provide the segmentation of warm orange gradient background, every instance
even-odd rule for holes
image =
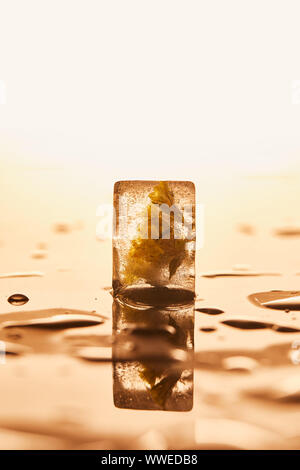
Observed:
[[[1,273],[41,269],[46,277],[39,279],[1,279],[0,313],[17,313],[16,307],[8,304],[7,297],[16,291],[29,295],[30,301],[23,310],[65,307],[111,315],[111,297],[106,289],[111,284],[111,241],[96,241],[96,211],[99,204],[112,202],[113,183],[119,179],[192,180],[196,185],[197,201],[205,205],[204,246],[197,254],[196,291],[202,306],[223,308],[227,315],[251,315],[280,320],[282,313],[258,309],[247,300],[248,295],[256,291],[299,288],[299,238],[274,237],[274,228],[288,225],[299,226],[300,168],[300,104],[296,104],[292,86],[300,77],[299,44],[299,1],[255,0],[248,2],[237,0],[187,1],[169,0],[99,0],[75,1],[1,0],[0,5],[0,78],[7,87],[6,104],[0,105],[0,247]],[[97,369],[66,356],[36,355],[18,359],[17,367],[0,367],[1,385],[0,428],[7,419],[13,429],[36,429],[35,439],[25,443],[17,433],[15,441],[7,443],[7,434],[2,432],[0,441],[10,448],[36,447],[63,448],[80,446],[86,428],[97,437],[99,430],[112,448],[116,434],[132,438],[152,430],[160,432],[162,424],[169,427],[175,448],[183,442],[180,432],[188,430],[192,436],[198,419],[229,418],[272,429],[272,447],[299,447],[299,414],[298,405],[288,409],[273,403],[266,405],[238,395],[240,390],[254,384],[241,377],[200,370],[195,373],[195,405],[193,411],[183,415],[115,410],[112,401],[111,365],[106,364]],[[195,327],[217,325],[217,334],[196,336],[195,351],[235,350],[237,354],[299,339],[291,333],[278,337],[274,331],[240,332],[218,324],[218,319],[198,315]],[[230,269],[237,264],[245,264],[256,270],[281,272],[282,276],[212,280],[199,277],[202,271]],[[260,368],[254,382],[268,376],[278,383],[290,373],[290,367]],[[54,437],[65,416],[72,418],[55,442],[39,442],[37,436],[45,431]],[[254,432],[247,434],[243,444],[266,448],[270,444]],[[47,256],[39,261],[30,256],[40,242],[47,245]],[[57,234],[53,228],[56,223],[69,224],[69,233]],[[251,236],[236,230],[240,224],[248,224],[254,229]],[[53,349],[65,339],[62,334],[53,341]],[[77,424],[77,433],[73,441],[73,419]],[[299,313],[292,323],[300,327]],[[141,441],[141,448],[152,446]],[[62,363],[70,373],[61,371]],[[238,432],[233,431],[233,444]]]
[[[0,107],[1,153],[1,172],[8,166],[14,169],[38,167],[77,169],[96,172],[100,183],[122,177],[146,177],[189,178],[213,168],[216,173],[237,170],[275,172],[293,168],[298,162],[300,105],[292,104],[293,81],[300,79],[299,46],[299,3],[295,0],[274,2],[270,0],[255,0],[250,4],[236,0],[203,2],[164,1],[142,2],[137,0],[87,1],[56,0],[49,2],[12,0],[1,2],[0,36],[1,50],[0,79],[6,83],[7,104]]]
[[[22,225],[24,221],[24,209],[18,206],[18,196],[22,195],[25,212],[35,213],[35,205],[44,204],[44,209],[34,220],[57,218],[52,209],[59,207],[65,217],[92,215],[100,202],[110,202],[113,182],[119,179],[192,179],[199,184],[198,199],[205,199],[205,184],[216,199],[231,191],[244,175],[284,176],[298,174],[300,147],[300,104],[293,104],[297,96],[292,84],[300,77],[298,46],[300,37],[298,25],[299,5],[297,1],[277,2],[266,0],[247,3],[236,0],[204,2],[160,1],[147,2],[133,1],[60,1],[46,2],[13,0],[2,2],[0,25],[0,78],[6,85],[6,104],[0,105],[0,175],[2,216],[6,223],[11,216]],[[255,187],[250,197],[255,199]]]

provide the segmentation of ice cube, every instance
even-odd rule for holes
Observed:
[[[185,303],[187,298],[193,299],[195,276],[194,268],[195,258],[195,192],[194,183],[187,181],[120,181],[115,184],[114,191],[114,222],[113,245],[113,285],[115,294],[122,295],[129,287],[131,293],[136,289],[148,287],[152,288],[152,293],[159,288],[155,294],[153,300],[163,293],[162,288],[170,289],[169,303]],[[185,295],[187,291],[191,292],[190,296]],[[183,295],[181,301],[180,291]]]

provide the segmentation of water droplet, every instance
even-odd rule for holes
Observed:
[[[15,306],[20,306],[26,304],[29,300],[29,299],[26,295],[20,294],[13,294],[7,299],[9,303]]]
[[[82,230],[84,227],[84,222],[81,220],[76,221],[73,225],[73,228],[76,230]]]
[[[255,329],[261,329],[272,328],[274,324],[260,321],[250,320],[242,318],[240,319],[230,319],[222,321],[223,324],[236,328],[241,329],[246,329],[250,330]]]
[[[20,355],[28,353],[29,353],[33,350],[29,346],[18,344],[10,342],[5,342],[5,354],[12,355]]]
[[[70,225],[66,223],[56,223],[53,228],[56,233],[69,233],[71,229]]]
[[[0,279],[10,278],[37,277],[43,277],[44,275],[44,273],[39,271],[30,271],[28,272],[20,272],[4,273],[0,274]]]
[[[85,347],[86,346],[92,346],[111,347],[113,342],[112,334],[105,329],[102,324],[98,324],[100,325],[89,326],[89,328],[82,327],[84,328],[70,329],[65,331],[63,335],[64,339],[71,343],[73,345]]]
[[[52,329],[59,329],[79,327],[94,325],[98,324],[103,323],[102,319],[96,316],[89,315],[71,314],[63,315],[55,315],[51,317],[42,318],[38,318],[24,321],[20,320],[12,321],[8,321],[3,323],[3,328],[22,327],[30,327]]]
[[[18,340],[22,338],[22,335],[21,334],[16,332],[15,330],[13,333],[8,333],[7,332],[6,337],[12,340]]]
[[[300,329],[288,326],[280,325],[273,325],[272,329],[275,331],[282,333],[295,333],[300,331]]]
[[[247,271],[251,269],[251,266],[248,264],[244,264],[238,263],[240,264],[235,264],[232,269],[236,271]]]
[[[262,292],[251,294],[248,298],[251,302],[258,306],[288,311],[293,310],[300,310],[300,291],[283,291],[271,290],[273,291]]]
[[[299,332],[300,329],[292,327],[287,324],[276,324],[269,322],[264,322],[259,320],[255,320],[242,318],[235,318],[233,319],[228,319],[223,321],[222,323],[229,326],[240,329],[246,329],[250,330],[257,329],[271,329],[277,332],[282,333],[290,333]]]
[[[240,224],[237,226],[237,230],[241,233],[248,235],[254,235],[255,231],[255,229],[252,225],[244,223],[245,224]]]
[[[161,337],[159,336],[166,337],[171,337],[175,335],[176,335],[176,330],[173,326],[169,325],[161,325],[160,327],[154,328],[156,327],[151,327],[150,328],[148,324],[138,324],[140,325],[133,326],[129,328],[125,328],[123,329],[124,333],[132,335],[147,337]]]
[[[278,381],[273,381],[264,385],[249,390],[249,395],[261,398],[278,401],[289,403],[300,403],[300,384],[299,375],[295,374],[282,378]]]
[[[218,315],[224,313],[224,311],[220,309],[214,308],[196,308],[195,310],[200,312],[203,313],[211,315]]]
[[[47,248],[47,244],[43,242],[39,242],[37,245],[37,249],[44,250],[48,249]]]
[[[85,360],[95,362],[104,362],[111,361],[112,359],[112,352],[111,348],[103,347],[93,347],[87,346],[89,347],[83,347],[77,350],[78,351],[74,354],[78,357]]]
[[[229,371],[240,372],[250,372],[255,368],[258,366],[258,362],[255,360],[249,357],[245,356],[232,356],[224,359],[223,358],[222,364],[224,369]]]
[[[226,277],[249,277],[268,276],[278,276],[281,274],[277,272],[252,271],[246,271],[242,270],[238,271],[233,269],[234,270],[222,271],[206,272],[199,274],[203,277],[207,278]]]
[[[197,301],[201,301],[205,300],[205,299],[201,297],[197,294],[195,300]]]
[[[284,311],[288,312],[291,310],[300,310],[300,296],[295,296],[293,297],[285,298],[267,302],[263,303],[263,306],[270,308],[282,310],[286,310]]]
[[[31,258],[36,259],[43,259],[47,257],[47,251],[42,249],[38,249],[34,250],[31,254]]]
[[[277,236],[282,237],[299,237],[300,235],[300,227],[294,226],[285,226],[287,227],[282,227],[274,230],[274,234]]]

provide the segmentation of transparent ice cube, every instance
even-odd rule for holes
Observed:
[[[193,183],[186,181],[120,181],[115,184],[114,191],[114,223],[113,246],[113,283],[114,293],[120,295],[126,291],[132,293],[137,289],[151,287],[152,300],[148,297],[148,303],[158,302],[161,294],[164,298],[168,297],[169,304],[186,303],[187,299],[191,300],[194,292],[195,272],[195,191]],[[140,303],[143,303],[142,295],[139,295]]]

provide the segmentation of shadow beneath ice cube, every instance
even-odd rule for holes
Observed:
[[[165,307],[152,307],[140,309],[123,303],[120,299],[116,298],[113,304],[113,333],[114,337],[113,352],[113,393],[115,406],[119,408],[146,410],[189,411],[193,408],[193,362],[194,340],[194,303],[176,308],[169,309]]]

